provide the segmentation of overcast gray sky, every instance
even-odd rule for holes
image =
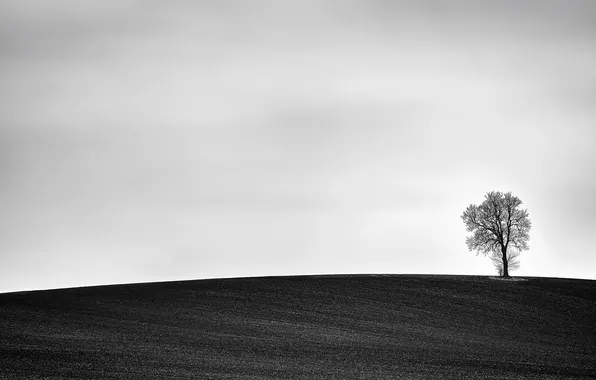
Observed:
[[[225,1],[0,1],[0,291],[114,283],[239,276],[330,273],[403,273],[494,274],[490,260],[467,251],[465,229],[460,216],[469,203],[480,203],[488,190],[511,191],[522,199],[533,222],[529,251],[521,255],[521,269],[513,275],[596,278],[596,201],[596,1]]]

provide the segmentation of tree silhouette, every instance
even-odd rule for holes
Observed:
[[[473,233],[466,238],[466,243],[470,251],[475,251],[484,255],[489,255],[503,277],[509,277],[509,270],[516,269],[519,265],[518,256],[521,251],[529,249],[528,243],[529,239],[529,231],[531,227],[528,211],[518,208],[523,202],[510,192],[504,193],[492,191],[485,194],[485,200],[479,205],[469,205],[461,217],[468,232]],[[508,254],[508,250],[512,248],[516,250]],[[511,269],[512,265],[516,267]]]

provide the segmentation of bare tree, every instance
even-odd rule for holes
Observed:
[[[528,211],[518,208],[523,202],[510,192],[504,193],[492,191],[485,194],[485,200],[479,205],[469,205],[461,217],[468,231],[473,234],[466,238],[466,243],[470,251],[477,251],[477,254],[490,255],[493,262],[500,260],[502,277],[509,277],[511,254],[508,256],[508,249],[512,248],[515,250],[514,265],[519,266],[518,256],[521,251],[529,249],[528,243],[529,239],[529,231],[531,227]]]

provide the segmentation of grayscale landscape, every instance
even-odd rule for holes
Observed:
[[[596,281],[533,277],[508,280],[481,276],[403,275],[332,275],[222,279],[106,286],[0,294],[0,379],[324,379],[593,379],[596,375]]]
[[[0,380],[305,379],[429,379],[596,379],[596,373],[596,80],[596,0],[16,0],[0,1]]]

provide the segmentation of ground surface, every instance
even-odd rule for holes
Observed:
[[[0,378],[5,379],[565,379],[596,378],[596,281],[562,279],[530,278],[526,281],[500,281],[484,277],[452,276],[315,276],[214,280],[128,285],[0,294]]]

